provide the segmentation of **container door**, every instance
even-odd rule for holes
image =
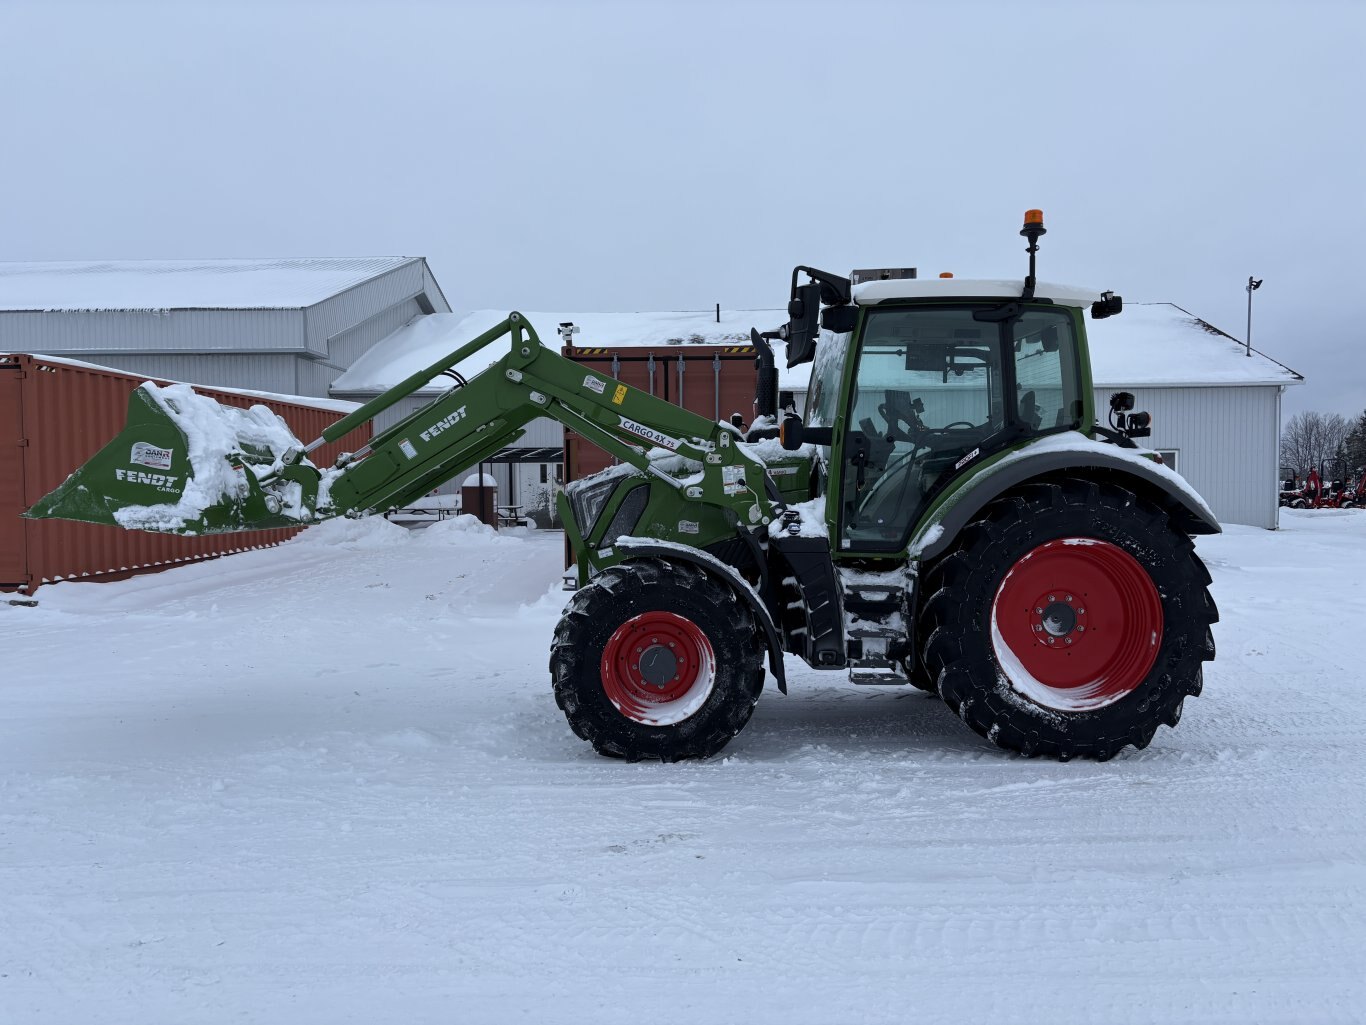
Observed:
[[[12,589],[28,583],[26,532],[27,522],[19,516],[26,507],[24,488],[24,454],[22,426],[21,388],[23,373],[17,365],[0,363],[0,589]]]

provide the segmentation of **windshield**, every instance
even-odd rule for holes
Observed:
[[[841,549],[894,550],[903,546],[921,515],[945,484],[988,452],[1003,447],[1027,434],[1077,426],[1081,413],[1072,320],[1069,311],[1046,307],[1027,308],[1021,315],[1000,319],[997,306],[932,306],[878,308],[868,311],[858,352],[843,457],[841,492]]]

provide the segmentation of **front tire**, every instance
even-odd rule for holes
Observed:
[[[555,698],[577,736],[590,742],[599,754],[631,760],[654,759],[665,761],[707,757],[721,750],[747,724],[764,682],[762,641],[750,609],[730,587],[689,562],[643,558],[606,569],[575,594],[556,629],[550,662]]]
[[[1160,725],[1176,726],[1186,698],[1201,693],[1203,662],[1215,657],[1211,626],[1219,617],[1207,588],[1210,578],[1189,537],[1174,527],[1163,510],[1119,486],[1066,479],[1057,483],[1032,485],[988,505],[981,518],[963,530],[958,549],[935,565],[927,576],[930,596],[921,618],[925,666],[945,703],[976,732],[1003,748],[1031,755],[1108,759],[1129,745],[1145,748]]]

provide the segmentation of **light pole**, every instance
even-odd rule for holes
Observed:
[[[1247,328],[1245,337],[1246,339],[1246,351],[1245,355],[1250,358],[1251,353],[1250,348],[1251,323],[1252,309],[1252,293],[1262,285],[1264,279],[1255,279],[1251,276],[1249,276],[1246,288],[1248,295]]]

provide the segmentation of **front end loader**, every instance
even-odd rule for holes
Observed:
[[[552,417],[617,458],[621,464],[568,486],[558,500],[578,584],[551,641],[551,689],[574,732],[607,756],[668,761],[714,755],[745,727],[769,673],[785,693],[784,654],[866,685],[912,686],[936,694],[970,727],[997,746],[1030,755],[1106,759],[1178,721],[1186,698],[1199,694],[1217,612],[1191,538],[1220,528],[1197,493],[1135,444],[1149,423],[1126,392],[1113,396],[1106,427],[1096,423],[1084,319],[1118,315],[1123,301],[1111,293],[1039,284],[1034,272],[1043,215],[1030,210],[1021,234],[1028,238],[1029,272],[1023,281],[920,280],[908,269],[857,270],[850,278],[800,266],[792,274],[786,325],[751,336],[760,355],[754,419],[748,430],[706,419],[576,364],[543,345],[519,313],[359,409],[305,446],[260,411],[243,421],[218,417],[197,395],[145,385],[132,397],[127,430],[28,513],[187,533],[277,526],[378,512],[409,502],[513,442],[532,418]],[[504,337],[509,349],[493,365],[324,469],[307,455]],[[773,341],[782,341],[789,366],[812,364],[805,416],[778,388]]]

